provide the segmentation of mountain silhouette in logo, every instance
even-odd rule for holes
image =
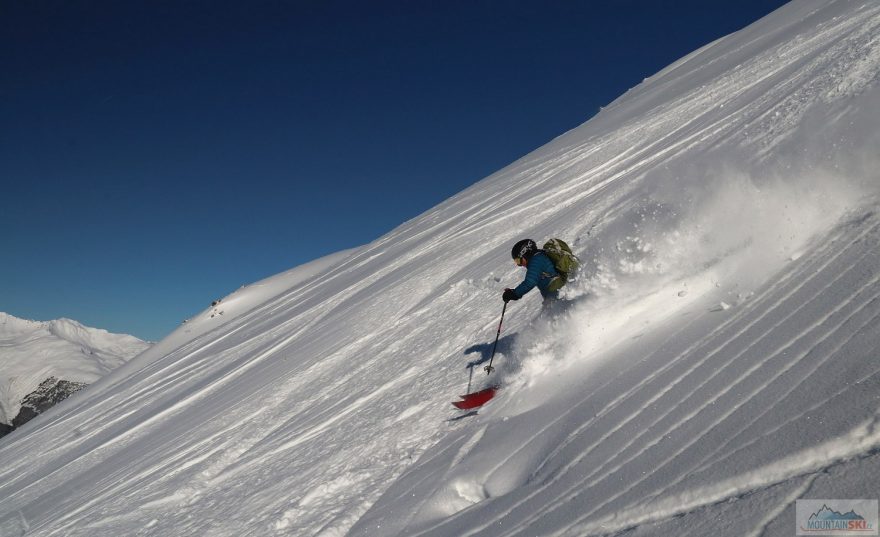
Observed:
[[[809,520],[865,520],[853,510],[844,514],[833,510],[823,504],[822,508],[817,512],[812,514]]]

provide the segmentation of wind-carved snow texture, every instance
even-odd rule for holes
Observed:
[[[871,2],[807,1],[792,3],[749,27],[699,49],[628,92],[588,122],[362,248],[328,258],[241,290],[222,300],[223,316],[201,314],[156,346],[0,446],[0,529],[4,535],[383,536],[790,535],[796,498],[876,498],[879,465],[880,327],[878,161],[880,5]],[[527,236],[539,241],[555,236],[568,240],[585,264],[579,281],[564,288],[565,305],[543,313],[537,292],[509,305],[491,377],[485,373],[501,311],[500,291],[519,282],[524,273],[509,260],[510,245]],[[462,417],[449,405],[459,394],[502,381],[498,395],[475,415]],[[7,463],[27,455],[34,461],[26,468]]]
[[[876,398],[879,366],[872,355],[880,332],[876,266],[880,239],[880,220],[871,211],[853,214],[823,241],[824,246],[794,262],[723,320],[694,313],[674,331],[663,332],[663,340],[647,344],[638,340],[622,345],[620,365],[612,378],[571,379],[572,366],[562,365],[565,374],[541,381],[539,388],[565,395],[519,416],[505,401],[498,406],[506,424],[494,434],[482,434],[485,454],[494,453],[492,464],[466,466],[448,474],[450,483],[465,474],[493,500],[488,505],[450,517],[454,512],[442,513],[441,523],[402,532],[407,535],[575,535],[612,534],[632,527],[707,508],[725,510],[724,503],[771,487],[798,488],[800,478],[880,447],[876,405],[865,405],[863,397]],[[426,513],[436,513],[438,504],[456,507],[445,488],[434,495],[414,493],[428,499]],[[527,440],[513,421],[532,424]],[[515,483],[508,482],[519,468],[529,468]],[[633,352],[633,348],[655,349],[644,354]],[[575,385],[584,391],[573,397]],[[504,440],[513,433],[517,442]]]

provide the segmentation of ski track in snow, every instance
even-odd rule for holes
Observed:
[[[829,339],[834,346],[789,385],[764,411],[749,419],[725,442],[684,468],[677,466],[679,476],[646,496],[640,497],[622,509],[617,506],[614,523],[601,525],[603,535],[614,525],[623,530],[629,523],[620,515],[630,509],[643,516],[645,503],[665,494],[694,473],[703,472],[758,440],[749,442],[722,456],[718,453],[768,413],[775,403],[783,401],[795,392],[823,366],[866,329],[878,327],[877,286],[879,276],[871,277],[857,286],[844,285],[845,278],[864,274],[866,266],[877,266],[878,225],[870,214],[870,225],[852,226],[859,231],[855,236],[843,235],[851,227],[846,224],[836,237],[829,237],[807,263],[800,263],[779,277],[778,281],[753,298],[736,314],[604,406],[600,412],[572,431],[536,468],[529,481],[541,483],[530,494],[480,522],[461,535],[477,535],[512,517],[523,517],[509,535],[530,534],[537,530],[531,525],[544,518],[554,519],[554,509],[563,509],[580,495],[630,467],[663,440],[711,408],[726,395],[762,372],[806,340],[811,342],[790,360],[778,365],[776,371],[731,405],[721,405],[728,410],[701,428],[706,434],[722,424],[744,405],[758,397],[783,376],[795,371]],[[595,469],[548,498],[546,491],[571,474],[598,448],[624,434],[628,425],[638,423],[651,408],[680,385],[694,385],[674,403],[659,405],[665,412],[646,421],[658,424],[671,417],[676,419],[659,431],[653,426],[630,434],[630,441],[615,443],[611,458],[594,464]],[[774,342],[774,350],[742,372],[730,376],[726,370],[741,364],[743,356],[782,331],[781,327],[833,288],[851,288],[851,292],[785,342]],[[552,535],[591,535],[598,527],[583,522],[628,494],[652,474],[643,478],[598,502],[588,502],[591,508]],[[590,428],[642,391],[649,390],[654,381],[662,387],[626,417],[613,419],[616,425],[600,436]],[[757,331],[758,335],[748,338],[752,343],[730,356],[703,378],[698,374],[713,357],[748,333]],[[739,379],[696,405],[689,402],[718,376]],[[806,463],[795,460],[792,468],[769,472],[777,480],[817,470],[817,461],[809,459]],[[699,434],[660,461],[652,456],[651,464],[658,469],[672,462],[703,439]],[[726,497],[737,496],[745,491],[774,484],[772,480],[741,484]],[[541,477],[548,462],[558,457],[569,462],[547,477]],[[582,415],[581,406],[590,400],[590,395],[571,406],[557,421],[565,421],[567,414]],[[453,517],[417,535],[444,534],[448,524],[455,524]],[[530,443],[548,432],[557,423],[551,422],[530,436],[520,449],[527,449]],[[589,444],[579,452],[560,457],[564,450],[588,438]],[[516,451],[498,461],[487,474],[496,472],[517,455]],[[530,516],[521,514],[539,497],[538,505],[547,506]],[[683,371],[672,371],[681,363],[693,359],[697,354],[703,356]],[[811,407],[815,410],[847,389],[842,388]],[[859,315],[875,311],[854,329],[850,326]],[[865,442],[860,442],[855,450],[838,457],[851,456],[865,450]],[[803,291],[819,283],[824,284],[804,299]],[[861,383],[877,375],[876,368],[855,382]],[[875,435],[867,441],[869,447],[876,446],[880,438]],[[661,377],[671,372],[675,380],[664,383]],[[849,335],[840,337],[837,332],[848,325]],[[707,496],[709,503],[723,500],[715,494]],[[809,408],[792,417],[793,421],[809,413]],[[789,422],[778,423],[771,433],[785,427]],[[689,491],[683,490],[673,497],[687,497]],[[693,409],[679,417],[681,407]],[[780,311],[785,312],[779,319],[769,323]],[[644,359],[635,366],[645,367]],[[663,514],[670,517],[681,511]]]

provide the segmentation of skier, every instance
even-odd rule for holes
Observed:
[[[501,296],[505,304],[511,300],[518,300],[537,286],[544,300],[543,304],[546,309],[558,298],[558,289],[564,281],[560,282],[561,276],[550,258],[543,250],[539,250],[535,242],[530,239],[525,239],[516,243],[512,249],[511,255],[516,264],[527,269],[524,280],[514,289],[506,288]]]

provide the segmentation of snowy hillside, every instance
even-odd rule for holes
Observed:
[[[880,148],[880,3],[806,0],[791,3],[754,24],[702,48],[644,81],[585,123],[365,247],[326,259],[269,285],[245,287],[75,398],[35,420],[0,445],[0,536],[61,536],[393,536],[792,535],[797,498],[877,498],[880,475],[880,179],[877,155]],[[509,305],[491,378],[480,369],[489,356],[502,305],[500,293],[524,277],[508,256],[516,239],[564,237],[586,263],[579,281],[563,290],[569,307],[555,316],[542,315],[537,292]],[[466,390],[500,380],[504,387],[477,415],[462,416],[449,403]],[[26,467],[12,463],[28,454],[35,461]]]
[[[147,343],[129,335],[112,334],[104,330],[86,327],[76,321],[65,319],[43,322],[25,320],[0,312],[0,423],[11,424],[18,413],[22,399],[36,389],[42,382],[51,377],[74,382],[90,384],[149,347]]]

